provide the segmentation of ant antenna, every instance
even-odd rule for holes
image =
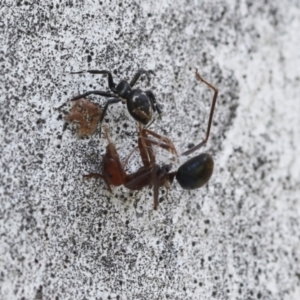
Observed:
[[[111,142],[112,143],[109,136],[109,130],[108,126],[102,126],[104,127],[104,131],[105,137],[110,145]]]
[[[196,67],[196,71],[195,73],[198,80],[203,82],[204,83],[214,91],[214,94],[211,108],[210,113],[207,130],[206,132],[206,136],[204,140],[202,142],[188,150],[182,153],[181,155],[188,155],[199,149],[204,145],[205,145],[209,137],[212,121],[214,111],[217,98],[218,94],[218,90],[212,85],[202,78],[198,72],[198,70]]]

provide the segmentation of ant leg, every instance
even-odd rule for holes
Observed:
[[[108,126],[104,126],[104,131],[105,137],[107,140],[108,144],[112,144],[111,139],[110,141],[109,130]]]
[[[151,141],[148,137],[144,128],[143,130],[140,124],[139,129],[138,147],[139,149],[141,158],[144,166],[148,167],[154,165],[155,163],[155,155],[153,150]]]
[[[155,154],[154,156],[152,145],[156,145],[168,151],[177,156],[177,152],[174,145],[173,144],[169,139],[163,136],[161,136],[152,131],[148,129],[144,129],[139,126],[139,131],[138,146],[133,149],[127,157],[123,165],[125,168],[130,158],[136,150],[139,150],[141,158],[145,167],[146,166],[152,165],[155,161]],[[163,141],[164,142],[158,142],[151,139],[149,139],[148,134],[153,136]]]
[[[123,165],[124,169],[125,168],[130,158],[134,152],[138,149],[140,148],[138,146],[134,148],[127,157]]]
[[[198,72],[198,69],[196,69],[196,78],[204,83],[214,91],[214,94],[211,109],[209,117],[208,125],[205,138],[202,142],[188,150],[182,153],[181,155],[188,155],[199,149],[204,145],[205,145],[209,137],[212,121],[214,111],[217,98],[218,94],[218,90],[212,85],[202,78]]]
[[[138,193],[139,192],[135,193],[135,196],[134,194],[135,199],[133,205],[135,209],[137,209],[138,201],[139,203],[140,199],[136,197]]]
[[[154,156],[150,158],[149,157],[148,158],[149,154],[153,153],[151,145],[139,144],[139,146],[136,146],[130,153],[125,160],[123,167],[125,168],[130,158],[136,150],[138,150],[140,151],[140,155],[144,164],[144,166],[147,165],[151,164],[151,162],[155,161]],[[150,143],[150,144],[154,144],[159,146],[162,144],[157,142],[156,142],[146,137],[140,137],[141,139]],[[168,145],[164,146],[167,147],[167,146]],[[144,156],[144,160],[143,158]]]
[[[138,146],[133,149],[129,154],[125,160],[123,167],[125,168],[130,158],[136,150],[139,150],[141,159],[143,163],[144,166],[147,167],[152,166],[155,162],[155,156],[153,152],[152,145],[151,146],[152,141],[148,138],[143,129],[142,130],[140,125],[139,127],[139,131]]]
[[[126,158],[123,164],[123,168],[125,168],[130,158],[136,150],[139,150],[141,158],[143,162],[144,166],[148,166],[152,164],[150,163],[155,161],[155,160],[153,152],[151,145],[149,146],[146,145],[147,142],[150,141],[147,137],[142,137],[141,139],[140,135],[138,141],[138,146],[135,147],[129,154]],[[143,143],[142,141],[143,139]]]
[[[152,91],[148,90],[149,91],[145,91],[145,93],[149,98],[150,99],[153,111],[158,111],[156,112],[160,115],[162,112],[161,107],[162,106],[158,104],[154,95]]]
[[[104,70],[85,70],[81,71],[75,72],[70,72],[70,74],[80,74],[84,73],[99,74],[103,74],[108,75],[108,84],[110,89],[114,92],[115,92],[115,83],[114,83],[112,75],[110,71]]]
[[[103,179],[107,186],[109,191],[112,193],[112,191],[110,186],[106,178],[102,174],[96,173],[91,173],[89,174],[83,175],[84,178],[99,178]]]
[[[152,175],[151,174],[152,178],[153,186],[154,200],[153,209],[156,210],[157,210],[159,203],[158,196],[159,198],[159,177],[157,177],[158,168],[159,168],[156,164],[153,168]]]
[[[121,99],[114,98],[109,100],[108,100],[105,105],[103,109],[102,114],[99,121],[100,125],[100,135],[101,137],[102,127],[103,126],[101,126],[107,111],[109,105],[117,103],[121,101]]]
[[[147,77],[148,81],[150,81],[149,73],[154,74],[154,72],[150,70],[151,71],[147,71],[143,69],[139,69],[135,75],[134,76],[130,83],[130,85],[132,88],[140,77],[141,75],[145,74]]]
[[[92,173],[88,174],[82,176],[85,178],[99,178],[104,179],[104,176],[102,174],[96,173]]]
[[[174,145],[170,139],[164,136],[158,134],[148,129],[141,129],[143,133],[143,138],[146,138],[149,142],[151,144],[156,145],[168,151],[176,156],[178,156],[176,149]],[[158,139],[160,142],[155,141],[148,138],[148,135],[150,135]]]
[[[89,91],[83,94],[81,94],[72,98],[71,101],[79,100],[80,99],[93,94],[102,96],[107,97],[114,97],[116,96],[112,94],[107,92],[94,90],[95,91]]]

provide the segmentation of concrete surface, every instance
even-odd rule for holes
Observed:
[[[48,1],[22,1],[2,0],[0,4],[0,56],[1,66],[0,89],[1,135],[0,150],[1,155],[0,256],[0,299],[300,299],[300,100],[300,3],[296,0],[278,1]],[[210,139],[204,150],[212,154],[215,161],[215,171],[208,185],[198,190],[184,192],[175,181],[169,191],[161,190],[159,211],[153,211],[152,190],[145,189],[136,193],[120,187],[109,193],[102,181],[83,180],[82,175],[99,170],[106,145],[105,139],[96,134],[89,138],[78,139],[73,126],[65,126],[64,117],[70,108],[70,103],[57,109],[75,95],[93,89],[107,90],[107,81],[103,76],[71,75],[67,72],[85,69],[107,69],[113,72],[115,80],[130,79],[139,67],[155,71],[149,86],[145,79],[138,84],[144,89],[151,88],[164,108],[164,115],[151,126],[152,130],[171,138],[180,152],[204,137],[212,93],[194,78],[194,67],[209,81],[216,85],[220,91]],[[122,104],[110,107],[105,122],[123,160],[136,144],[137,134],[136,125]],[[140,162],[135,155],[128,165],[130,170],[137,168]],[[101,104],[106,103],[104,97],[90,96],[92,100]]]

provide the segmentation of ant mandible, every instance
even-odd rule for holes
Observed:
[[[107,101],[104,107],[100,120],[100,126],[107,111],[109,105],[117,103],[121,101],[127,104],[127,108],[131,116],[138,122],[145,125],[149,124],[153,117],[153,113],[156,112],[160,115],[162,113],[160,105],[156,101],[154,94],[151,90],[143,91],[140,89],[133,89],[133,87],[139,79],[141,75],[145,74],[149,80],[149,73],[154,73],[151,71],[147,71],[143,69],[139,69],[130,82],[122,80],[116,85],[113,80],[111,72],[104,70],[89,70],[85,71],[71,72],[71,74],[80,74],[84,73],[99,74],[104,74],[108,76],[108,85],[112,93],[97,90],[89,91],[83,94],[81,94],[71,99],[73,101],[83,98],[92,94],[98,95],[106,97],[113,98]]]
[[[129,155],[126,160],[124,165],[122,164],[114,144],[110,140],[107,127],[105,127],[105,135],[108,143],[102,163],[102,174],[97,173],[93,173],[83,176],[89,178],[93,177],[102,178],[105,182],[110,192],[112,191],[110,185],[118,186],[122,185],[131,190],[140,190],[146,186],[153,187],[154,197],[154,210],[158,209],[158,204],[159,188],[166,185],[168,183],[172,183],[175,177],[182,188],[188,190],[196,189],[201,187],[208,182],[213,172],[214,163],[210,154],[206,153],[202,153],[188,160],[175,171],[171,172],[172,164],[165,164],[160,166],[156,163],[155,154],[153,148],[154,144],[168,151],[177,156],[177,152],[172,142],[166,137],[159,135],[148,129],[144,129],[139,126],[139,132],[138,145]],[[188,155],[205,145],[209,137],[213,114],[218,93],[217,89],[201,77],[196,68],[196,78],[201,81],[214,90],[214,94],[205,138],[202,142],[190,149],[180,155]],[[129,174],[125,173],[125,167],[128,160],[135,149],[139,149],[140,154],[143,166],[133,173]],[[149,136],[155,137],[158,141],[149,138]]]

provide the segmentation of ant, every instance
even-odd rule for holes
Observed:
[[[156,145],[164,149],[177,156],[177,152],[172,142],[166,137],[157,134],[150,130],[139,127],[139,132],[138,145],[129,155],[126,160],[124,165],[122,164],[114,144],[110,140],[107,127],[105,127],[105,135],[108,142],[102,164],[102,174],[94,173],[84,175],[85,179],[93,177],[100,178],[104,180],[110,192],[112,192],[110,185],[118,186],[122,185],[131,190],[140,190],[146,186],[153,187],[154,195],[154,210],[157,210],[158,204],[159,188],[172,183],[175,177],[182,188],[188,190],[200,188],[208,182],[213,172],[214,164],[213,160],[210,154],[206,153],[202,153],[190,159],[180,166],[177,171],[170,172],[172,168],[172,164],[165,164],[160,166],[156,163],[155,154],[152,146]],[[213,90],[214,94],[205,138],[202,142],[181,154],[185,156],[192,153],[205,145],[209,137],[213,114],[218,93],[216,88],[202,78],[196,68],[196,78],[203,82]],[[125,167],[131,155],[138,148],[143,165],[135,172],[128,175],[125,171]],[[158,140],[157,141],[149,138],[150,135]]]
[[[104,70],[89,70],[85,71],[71,72],[71,74],[80,74],[84,73],[99,74],[104,74],[108,76],[108,85],[112,93],[97,90],[89,91],[83,94],[81,94],[71,99],[73,101],[83,98],[92,94],[98,95],[106,97],[113,98],[108,100],[104,106],[102,114],[100,118],[100,123],[101,125],[107,111],[109,105],[117,103],[121,101],[127,104],[127,108],[131,116],[138,122],[144,125],[151,124],[150,121],[153,120],[153,113],[156,112],[160,115],[162,113],[161,106],[157,103],[154,95],[151,90],[143,91],[140,89],[133,89],[133,87],[139,79],[141,75],[145,74],[149,81],[149,73],[154,73],[151,71],[147,71],[143,69],[139,69],[130,82],[122,80],[116,85],[113,80],[111,72]]]

